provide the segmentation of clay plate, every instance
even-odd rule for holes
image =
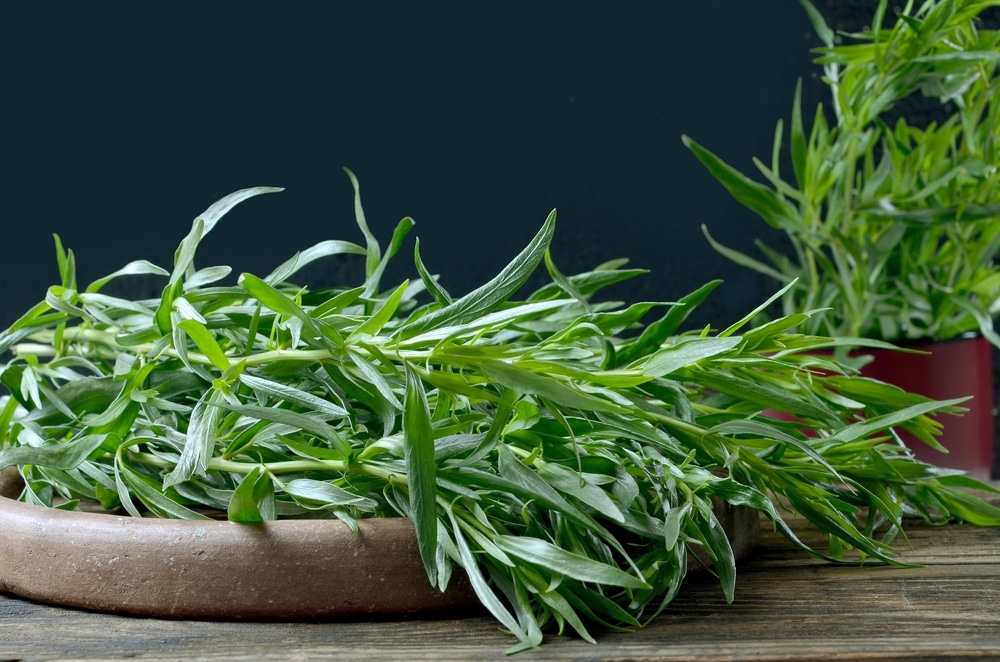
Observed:
[[[358,535],[337,520],[282,520],[253,525],[219,521],[200,521],[142,518],[44,508],[12,500],[20,491],[18,474],[0,471],[0,591],[43,602],[102,611],[165,617],[199,618],[292,619],[414,614],[476,607],[480,604],[463,573],[457,571],[444,594],[430,586],[418,552],[412,523],[406,518],[361,519]],[[757,511],[720,504],[717,511],[739,559],[749,553],[760,539]]]

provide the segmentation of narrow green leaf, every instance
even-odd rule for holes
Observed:
[[[574,388],[566,382],[542,374],[538,374],[498,360],[483,360],[479,364],[483,372],[496,382],[515,391],[539,396],[568,408],[615,413],[625,413],[623,407],[613,402]]]
[[[962,50],[923,56],[913,58],[912,62],[927,63],[949,63],[968,62],[968,61],[985,63],[1000,60],[1000,53],[993,51]]]
[[[496,330],[515,322],[524,324],[544,313],[563,308],[569,303],[567,299],[552,300],[512,305],[459,325],[441,326],[420,334],[408,337],[399,344],[407,347],[434,344],[441,340],[474,336],[486,329]],[[488,351],[488,348],[477,346],[475,350],[481,352]],[[454,352],[459,350],[455,348],[448,348],[444,351]],[[505,350],[501,345],[496,350],[501,353]]]
[[[348,343],[357,338],[366,335],[375,335],[381,331],[384,325],[392,319],[409,285],[408,279],[395,289],[386,299],[381,306],[350,334],[344,340]]]
[[[349,358],[358,369],[366,382],[375,388],[388,408],[400,411],[404,408],[386,378],[369,359],[357,351],[349,347],[346,352]],[[396,365],[391,367],[395,369]]]
[[[75,263],[72,251],[65,250],[60,237],[57,233],[53,235],[55,241],[58,271],[62,286],[69,289],[75,289]]]
[[[366,297],[371,297],[379,294],[381,279],[391,258],[397,254],[401,247],[407,235],[414,225],[413,219],[406,217],[400,221],[395,230],[391,239],[390,244],[384,255],[380,259],[375,269],[369,276],[366,282],[364,292]]]
[[[723,526],[712,509],[709,507],[698,511],[703,513],[703,517],[691,521],[695,522],[712,560],[713,569],[721,584],[726,601],[732,603],[735,596],[736,570],[734,554],[730,542]]]
[[[541,261],[554,233],[556,214],[554,210],[549,215],[541,229],[523,251],[500,272],[494,279],[443,308],[431,312],[400,328],[396,333],[402,340],[438,327],[464,324],[494,310],[518,290],[525,282]]]
[[[242,189],[225,196],[211,205],[197,217],[203,222],[204,227],[201,237],[205,236],[214,228],[218,221],[237,205],[246,200],[260,195],[284,191],[282,187],[273,187],[260,186]]]
[[[452,530],[460,557],[461,564],[465,570],[476,594],[482,604],[490,613],[525,645],[529,647],[541,645],[541,634],[540,630],[533,638],[517,621],[489,585],[481,571],[479,563],[469,547],[458,521],[451,509],[448,509],[448,515],[452,525]]]
[[[577,286],[559,270],[552,259],[550,250],[546,249],[544,253],[544,261],[548,272],[551,278],[558,286],[584,306],[584,308],[587,312],[591,312],[591,307],[587,298]]]
[[[599,266],[590,271],[569,276],[569,281],[586,297],[591,297],[601,289],[650,272],[645,269],[621,269],[617,267],[628,263],[627,259],[613,260]],[[547,300],[559,294],[562,288],[554,283],[549,283],[542,286],[530,295],[526,300],[531,301]]]
[[[345,490],[328,481],[301,478],[290,481],[284,485],[283,491],[291,496],[299,503],[310,509],[327,508],[338,506],[352,506],[372,511],[377,505],[374,500]]]
[[[375,272],[381,259],[381,249],[378,241],[370,230],[366,220],[361,200],[360,185],[356,176],[351,170],[345,167],[344,170],[348,176],[354,190],[354,207],[356,223],[366,240],[366,276],[369,277]]]
[[[934,490],[934,494],[943,502],[951,515],[977,526],[1000,526],[1000,509],[970,494],[967,490],[942,487]]]
[[[688,518],[691,509],[690,504],[683,504],[671,508],[667,511],[664,520],[663,531],[664,543],[666,549],[673,549],[678,542],[684,521]]]
[[[199,321],[192,319],[186,319],[177,324],[178,328],[186,334],[195,344],[198,348],[212,363],[219,371],[224,371],[230,368],[230,361],[209,330]]]
[[[661,377],[696,363],[701,360],[711,358],[727,352],[737,347],[743,342],[743,338],[739,336],[725,337],[695,338],[681,340],[676,344],[661,350],[651,356],[642,368],[643,374],[648,376]]]
[[[500,443],[497,447],[499,476],[491,473],[479,471],[470,467],[462,467],[450,474],[460,480],[466,476],[482,486],[513,494],[525,500],[535,500],[585,528],[594,531],[603,539],[610,540],[611,534],[593,518],[574,505],[570,503],[556,490],[520,461],[506,445]]]
[[[325,415],[330,418],[340,418],[345,417],[349,414],[345,409],[330,401],[286,384],[245,373],[240,376],[240,381],[257,392],[271,396],[282,400],[300,405],[311,411]]]
[[[836,469],[814,448],[807,442],[796,438],[781,431],[773,426],[757,420],[733,420],[724,422],[710,429],[712,433],[737,435],[742,434],[747,434],[766,439],[770,439],[791,445],[803,452],[827,470],[831,476],[838,480],[843,481]]]
[[[306,328],[310,331],[312,338],[319,338],[323,337],[312,318],[289,296],[276,289],[263,280],[249,273],[242,273],[239,279],[239,285],[266,307],[279,314],[300,320]]]
[[[288,447],[296,455],[302,457],[324,461],[328,460],[338,462],[350,461],[352,457],[344,454],[349,451],[349,446],[338,444],[332,448],[326,445],[310,443],[300,440],[300,435],[275,433],[275,437]],[[229,447],[225,456],[232,457],[243,445]],[[260,425],[265,426],[271,422],[265,421],[257,421]]]
[[[698,370],[697,381],[705,387],[758,405],[762,408],[769,408],[799,416],[821,420],[827,420],[831,415],[829,411],[823,409],[794,393],[779,390],[767,384],[748,380],[716,369]]]
[[[163,486],[167,488],[188,480],[195,475],[204,476],[215,446],[221,414],[219,407],[224,404],[224,395],[219,391],[213,389],[205,394],[194,407],[191,417],[180,458],[176,466],[164,478]]]
[[[589,643],[596,644],[596,640],[590,634],[585,627],[579,615],[568,600],[560,594],[559,587],[554,589],[547,585],[543,578],[539,575],[522,567],[515,569],[514,574],[519,578],[523,578],[525,583],[529,583],[533,590],[533,594],[551,609],[555,617],[560,623],[560,629],[563,621],[569,624],[581,638]]]
[[[321,318],[343,312],[345,308],[349,307],[353,304],[360,298],[364,291],[364,287],[360,286],[355,288],[343,291],[327,299],[312,309],[311,315],[316,318]]]
[[[97,414],[107,411],[123,392],[123,385],[109,376],[68,381],[49,394],[50,401],[31,411],[20,420],[29,421],[44,426],[64,423],[70,420],[81,420],[86,414]],[[13,378],[20,373],[13,367],[9,367],[0,374],[0,380],[14,394],[18,393],[20,379],[8,382],[8,377]],[[73,415],[67,416],[64,409],[69,409]]]
[[[746,349],[760,351],[763,344],[768,350],[773,349],[771,342],[774,346],[783,348],[789,332],[808,321],[810,316],[804,313],[798,313],[778,318],[747,331],[743,336]]]
[[[793,207],[772,190],[750,179],[730,166],[687,136],[683,136],[682,141],[694,154],[717,180],[721,183],[738,202],[760,215],[770,226],[781,229],[791,229],[798,226],[800,222],[797,218],[797,213]]]
[[[67,315],[59,313],[50,316],[44,315],[53,309],[43,300],[35,305],[23,314],[7,329],[0,333],[0,351],[6,353],[14,344],[23,341],[32,331],[33,327],[43,326],[53,322],[65,321]]]
[[[967,299],[957,297],[952,300],[954,304],[966,311],[971,316],[975,319],[980,333],[992,344],[996,347],[1000,347],[1000,337],[995,330],[993,316],[989,310],[983,305],[978,305]]]
[[[29,446],[25,445],[0,448],[0,470],[11,466],[28,464],[44,466],[62,470],[70,470],[75,468],[103,444],[107,435],[101,434],[93,434],[79,437],[67,442],[59,443],[49,443],[38,446]]]
[[[797,280],[793,279],[772,295],[768,299],[738,321],[730,326],[726,329],[718,334],[721,337],[731,336],[743,327],[750,323],[756,317],[767,310],[768,307],[783,296],[792,288],[796,285]]]
[[[834,44],[834,33],[827,25],[822,15],[809,0],[799,0],[808,15],[813,25],[813,28],[824,44],[831,48]]]
[[[655,351],[670,337],[675,334],[686,319],[708,296],[715,288],[722,284],[722,280],[713,280],[700,287],[693,292],[680,299],[678,303],[672,306],[660,320],[646,327],[635,341],[624,344],[616,350],[615,366],[624,366]]]
[[[949,400],[921,402],[862,422],[850,424],[836,431],[828,440],[832,443],[846,443],[859,439],[886,429],[890,427],[902,424],[919,416],[931,413],[944,408],[957,405],[970,399],[968,396]]]
[[[201,241],[214,227],[218,221],[235,206],[246,199],[262,194],[281,191],[281,188],[267,187],[255,187],[237,191],[215,202],[196,218],[189,233],[181,242],[175,252],[173,269],[168,282],[162,293],[160,303],[156,313],[156,323],[161,332],[167,334],[171,329],[169,312],[172,308],[174,298],[182,293],[182,279],[193,262],[197,247]]]
[[[234,491],[228,507],[228,519],[233,522],[252,523],[258,523],[276,519],[274,486],[270,475],[261,467],[256,467],[244,476]]]
[[[275,287],[285,282],[301,269],[312,262],[322,258],[337,255],[367,255],[366,249],[352,242],[340,240],[324,240],[298,253],[275,269],[262,280]]]
[[[334,427],[327,424],[323,419],[324,415],[319,415],[304,413],[278,407],[268,407],[252,405],[240,405],[227,402],[213,392],[207,408],[216,412],[214,421],[217,425],[220,410],[232,411],[244,416],[258,420],[263,420],[286,425],[315,435],[339,449],[343,457],[351,457],[351,452],[345,441]],[[196,421],[193,413],[192,418],[192,426]],[[208,415],[206,414],[199,418],[199,422]],[[199,427],[208,427],[207,423]],[[190,444],[191,432],[188,435]]]
[[[121,276],[134,275],[148,275],[169,276],[170,272],[145,260],[135,260],[127,264],[123,267],[110,274],[91,283],[86,289],[86,293],[95,293],[110,281]]]
[[[419,250],[420,244],[419,239],[416,239],[414,247],[414,264],[428,292],[440,307],[446,307],[453,302],[451,295],[440,285],[439,280],[428,271],[421,258]]]
[[[159,517],[189,520],[208,520],[210,517],[186,507],[165,494],[161,489],[166,489],[151,478],[136,471],[132,466],[125,451],[126,443],[119,447],[114,468],[118,492],[123,506],[135,517],[142,516],[129,497],[130,489],[148,509]]]
[[[552,463],[547,463],[538,468],[538,474],[545,480],[560,491],[575,498],[589,506],[601,516],[619,523],[624,523],[625,519],[623,513],[608,494],[598,486],[588,482],[586,475],[582,474],[560,465]]]
[[[533,564],[557,574],[588,582],[611,586],[639,589],[650,588],[647,582],[626,572],[617,567],[568,551],[541,539],[523,536],[499,535],[496,539],[496,544],[505,552],[528,563]]]
[[[802,82],[800,78],[796,83],[790,127],[790,148],[793,173],[800,188],[805,187],[807,172],[807,144],[803,126],[801,100]]]
[[[432,585],[438,584],[436,557],[437,551],[437,497],[436,468],[434,454],[434,439],[427,400],[419,375],[408,367],[406,373],[407,381],[403,427],[404,435],[404,456],[406,464],[411,518],[415,526],[420,553]]]
[[[784,282],[787,280],[786,276],[779,271],[739,251],[729,248],[715,240],[709,233],[706,226],[702,225],[703,233],[710,244],[712,248],[736,264],[749,268],[780,282]]]

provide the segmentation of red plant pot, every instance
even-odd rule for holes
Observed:
[[[906,433],[900,435],[920,460],[939,466],[963,470],[972,477],[981,480],[991,480],[994,454],[994,431],[992,365],[992,346],[984,338],[976,336],[914,344],[904,347],[930,353],[922,354],[876,349],[863,351],[875,359],[861,370],[863,375],[898,386],[905,390],[938,400],[972,396],[963,406],[969,410],[961,416],[942,415],[939,419],[944,427],[939,441],[948,451],[947,455],[935,450]]]

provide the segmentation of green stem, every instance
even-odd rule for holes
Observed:
[[[272,462],[242,462],[212,457],[207,464],[207,470],[231,473],[248,474],[256,468],[261,467],[272,475],[318,471],[363,474],[382,480],[389,484],[408,485],[406,474],[371,463],[350,463],[339,460],[328,460],[308,459]],[[176,463],[149,453],[137,452],[129,452],[130,458],[134,461],[171,471]],[[442,501],[442,505],[447,505],[447,501]]]
[[[328,460],[308,459],[262,463],[258,462],[244,462],[213,458],[208,461],[207,469],[231,473],[248,474],[256,468],[262,467],[267,471],[274,474],[313,471],[333,471],[340,472],[355,471],[381,477],[384,472],[378,471],[367,465],[353,465],[340,460]],[[176,463],[149,453],[137,452],[129,452],[130,459],[147,465],[172,471]]]
[[[280,349],[262,352],[244,357],[234,357],[230,359],[230,367],[242,362],[247,366],[265,365],[280,361],[320,362],[335,358],[327,349]],[[65,342],[87,342],[99,344],[115,350],[124,350],[134,354],[148,354],[154,350],[154,343],[143,343],[124,347],[118,343],[113,332],[74,327],[63,330],[63,338]],[[56,349],[49,344],[36,343],[19,343],[11,349],[18,355],[53,356],[57,354]],[[383,349],[382,353],[394,359],[405,361],[422,361],[432,356],[434,352],[420,351],[401,351],[389,352]],[[206,355],[189,350],[186,355],[191,363],[210,367],[215,365]],[[33,336],[33,340],[51,343],[54,339],[54,332],[44,331]],[[173,358],[180,358],[179,353],[172,347],[161,349],[161,354]],[[354,349],[366,355],[372,355],[363,345],[353,345]],[[114,353],[107,357],[114,358]]]

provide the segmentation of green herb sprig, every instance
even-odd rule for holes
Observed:
[[[829,96],[829,104],[803,113],[801,85],[796,89],[789,123],[777,122],[770,162],[753,159],[764,184],[743,174],[687,135],[682,142],[735,199],[785,236],[791,250],[756,241],[759,256],[737,251],[704,231],[708,240],[722,255],[783,284],[794,283],[782,299],[785,314],[821,308],[803,328],[811,333],[868,337],[894,342],[948,339],[976,332],[1000,348],[994,321],[1000,313],[1000,173],[1000,29],[985,29],[981,15],[1000,4],[997,0],[906,2],[893,18],[888,0],[878,1],[870,30],[836,36],[809,0],[801,0],[825,46],[815,50]],[[937,120],[922,127],[895,112],[896,106],[917,96],[930,100]]]
[[[414,221],[402,219],[384,253],[365,220],[357,181],[352,173],[357,224],[366,242],[325,241],[297,253],[263,278],[246,272],[228,286],[229,267],[195,265],[197,245],[235,203],[280,189],[254,188],[233,193],[200,214],[176,251],[172,271],[139,260],[81,289],[76,282],[74,255],[55,238],[61,282],[0,336],[0,352],[9,353],[0,380],[10,391],[0,410],[0,468],[17,465],[25,483],[21,498],[30,503],[74,509],[83,500],[135,516],[186,518],[222,517],[248,523],[284,518],[338,518],[354,528],[359,518],[405,516],[412,520],[429,581],[444,591],[457,567],[466,573],[483,605],[519,640],[510,652],[541,645],[544,632],[571,630],[592,642],[591,628],[637,628],[664,609],[679,590],[694,549],[707,556],[728,600],[732,601],[737,573],[732,547],[714,511],[716,501],[758,509],[808,552],[835,562],[894,561],[891,546],[907,515],[996,526],[1000,511],[969,494],[966,488],[992,489],[961,474],[916,461],[894,432],[902,428],[933,445],[941,426],[935,415],[961,413],[960,401],[936,402],[854,374],[818,351],[857,341],[796,333],[811,313],[804,311],[752,328],[750,323],[770,301],[723,330],[681,331],[688,314],[720,284],[714,280],[676,302],[623,303],[599,298],[603,288],[643,273],[620,259],[570,277],[559,273],[549,249],[557,218],[553,211],[527,246],[492,281],[454,299],[413,251],[417,278],[383,290],[385,266],[402,248]],[[367,275],[360,284],[312,289],[293,280],[313,260],[346,255],[363,256]],[[127,300],[100,292],[113,279],[138,274],[163,276],[168,282],[157,300]],[[806,547],[784,521],[796,511],[830,535],[827,550]],[[552,280],[521,299],[515,298],[543,262]]]

